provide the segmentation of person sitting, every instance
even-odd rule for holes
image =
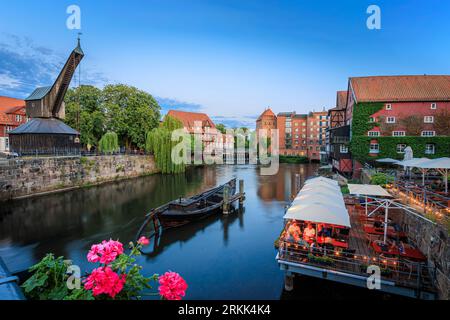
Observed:
[[[301,238],[302,234],[301,230],[298,224],[295,221],[288,227],[287,232],[287,240],[289,241],[298,243]]]
[[[303,237],[305,241],[310,242],[314,240],[316,233],[315,229],[313,228],[312,224],[309,223],[305,229],[304,229],[303,233]]]
[[[319,225],[318,228],[318,236],[321,237],[327,238],[331,237],[331,228],[327,228],[326,225]]]

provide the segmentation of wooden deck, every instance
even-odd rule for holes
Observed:
[[[352,227],[350,231],[349,242],[349,248],[356,250],[355,254],[362,256],[367,256],[369,257],[373,255],[373,252],[369,246],[369,243],[363,228],[364,227],[359,217],[358,211],[356,210],[355,205],[346,205],[347,209],[349,213]]]

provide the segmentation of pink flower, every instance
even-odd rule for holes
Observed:
[[[138,243],[142,245],[142,246],[146,246],[150,244],[150,243],[149,239],[144,236],[142,237],[138,240]]]
[[[120,276],[116,273],[109,267],[102,267],[96,269],[92,271],[91,275],[85,280],[84,288],[87,290],[92,290],[94,297],[102,294],[106,294],[113,298],[119,293],[121,292],[126,281],[126,275],[122,275]]]
[[[159,277],[159,293],[164,299],[169,300],[181,300],[185,295],[185,293],[188,287],[185,281],[178,273],[172,272],[168,272],[163,275]]]
[[[122,243],[115,241],[112,240],[108,241],[104,241],[100,244],[93,245],[88,253],[87,258],[89,262],[95,263],[99,262],[103,264],[108,264],[112,262],[120,255],[124,252]]]

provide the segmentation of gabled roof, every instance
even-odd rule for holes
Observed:
[[[0,111],[0,125],[12,125],[14,124],[12,120],[8,117],[6,113]]]
[[[39,100],[43,98],[49,93],[52,88],[52,86],[48,86],[44,87],[40,87],[34,90],[32,94],[24,100],[26,101]]]
[[[275,113],[269,108],[267,109],[259,116],[258,121],[262,119],[262,117],[266,117],[264,116],[271,117],[276,117]]]
[[[181,121],[182,122],[184,127],[190,131],[195,127],[195,122],[202,122],[202,126],[208,126],[211,128],[215,128],[215,124],[214,123],[207,114],[203,113],[187,112],[175,110],[170,110],[167,115],[175,118]]]
[[[25,105],[25,101],[23,100],[12,98],[4,96],[0,96],[0,111],[8,113],[9,112],[14,108],[19,107],[24,107]]]
[[[79,133],[61,121],[57,119],[53,118],[46,119],[40,118],[35,118],[9,132],[10,135],[33,134],[54,134],[75,135],[79,135]]]
[[[416,76],[388,76],[358,77],[350,78],[350,85],[353,90],[357,102],[375,102],[430,101],[450,101],[450,76],[446,75],[420,75]]]
[[[346,91],[338,91],[337,94],[336,108],[337,110],[341,109],[345,109],[347,104],[348,93],[347,89]]]

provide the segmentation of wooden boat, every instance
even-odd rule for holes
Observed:
[[[157,232],[160,227],[166,229],[181,226],[196,220],[204,218],[216,213],[222,208],[224,201],[224,191],[225,187],[229,187],[229,201],[232,202],[244,195],[236,194],[236,179],[233,179],[222,185],[206,191],[189,198],[181,198],[170,202],[153,210],[145,216],[146,218],[138,233],[137,238],[144,234],[144,230],[149,223],[152,222],[154,231]]]

